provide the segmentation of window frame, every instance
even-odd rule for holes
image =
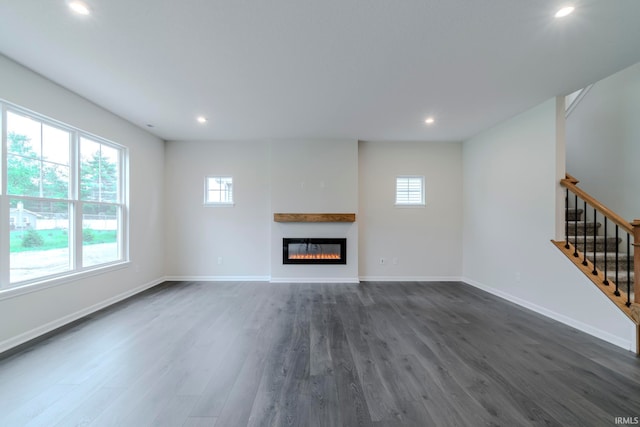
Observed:
[[[426,206],[426,180],[424,175],[396,175],[395,195],[394,206],[401,208],[420,208]],[[420,184],[420,202],[399,201],[398,197],[399,193],[399,186],[400,180],[407,180],[407,184],[409,184],[409,180],[419,180]],[[406,194],[408,199],[410,199],[411,191],[407,189]]]
[[[77,178],[76,183],[77,199],[80,209],[78,234],[80,243],[84,246],[84,230],[83,226],[84,216],[84,205],[89,205],[112,206],[116,208],[117,224],[116,237],[116,241],[120,243],[117,248],[120,259],[103,263],[84,266],[84,261],[80,259],[83,269],[87,269],[115,263],[124,262],[128,261],[128,238],[126,246],[124,243],[125,237],[125,221],[128,203],[128,199],[126,199],[125,172],[125,159],[122,158],[127,155],[126,148],[97,136],[89,134],[85,132],[79,132],[77,139],[77,148],[76,153],[78,168],[74,171],[81,174]],[[116,150],[119,152],[117,164],[118,175],[119,181],[116,187],[116,201],[90,200],[86,200],[82,198],[81,191],[82,173],[81,158],[81,147],[82,139],[90,140],[91,142],[100,144]]]
[[[217,174],[215,175],[209,175],[205,176],[204,181],[204,199],[203,203],[205,207],[231,207],[235,206],[234,191],[234,180],[232,175],[225,175]],[[217,179],[215,178],[225,179],[229,179],[231,182],[231,189],[229,192],[231,201],[212,201],[208,199],[210,191],[209,184],[209,179]]]
[[[127,147],[38,113],[0,99],[0,132],[1,136],[0,153],[0,299],[63,283],[85,277],[125,267],[130,263],[129,254],[129,180],[128,161],[129,155]],[[69,158],[68,189],[66,198],[46,197],[36,197],[25,195],[8,193],[8,133],[7,122],[8,112],[39,122],[41,126],[49,126],[69,133]],[[37,277],[11,282],[10,219],[10,202],[13,198],[19,201],[33,201],[66,203],[68,207],[68,229],[69,269],[62,272],[45,274]],[[87,266],[83,266],[83,204],[95,202],[82,200],[80,196],[81,163],[80,154],[80,141],[82,137],[114,149],[118,151],[117,171],[118,181],[116,202],[106,204],[116,205],[117,219],[116,239],[118,255],[117,259]],[[40,162],[44,161],[41,153]]]

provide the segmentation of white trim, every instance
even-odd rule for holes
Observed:
[[[215,282],[270,282],[270,276],[165,276],[164,281],[192,281]]]
[[[10,349],[29,341],[63,326],[93,313],[146,290],[165,281],[165,277],[162,277],[120,294],[83,309],[71,314],[45,324],[26,332],[8,339],[4,341],[0,342],[0,354]]]
[[[426,208],[426,203],[417,204],[399,204],[395,203],[393,207],[401,209],[406,208]]]
[[[272,283],[358,283],[360,282],[358,278],[350,277],[280,277],[274,278],[272,277],[270,281]]]
[[[461,280],[465,283],[491,294],[552,319],[610,343],[618,346],[626,350],[635,351],[635,343],[624,339],[564,315],[558,313],[502,291],[465,277]]]
[[[93,268],[89,267],[86,269],[73,272],[66,271],[54,276],[48,276],[45,280],[35,279],[28,281],[19,282],[12,287],[0,290],[0,301],[11,298],[38,291],[63,284],[72,282],[94,276],[108,273],[114,271],[130,267],[131,261],[125,261],[123,262],[117,262]]]
[[[259,276],[167,276],[163,279],[167,281],[191,281],[214,282],[259,282],[282,283],[359,283],[360,279],[351,277],[281,277]]]
[[[360,281],[371,282],[458,282],[462,281],[462,278],[458,276],[360,276]]]
[[[228,207],[234,207],[235,205],[235,203],[229,203],[223,202],[219,203],[215,202],[204,202],[203,205],[205,207],[221,207],[219,208]]]

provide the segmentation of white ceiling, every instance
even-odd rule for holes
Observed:
[[[88,18],[71,14],[64,0],[0,0],[0,51],[12,59],[167,140],[305,138],[347,138],[369,140],[461,140],[556,95],[568,93],[640,61],[640,0],[572,0],[577,11],[560,21],[552,16],[564,2],[549,0],[86,0],[93,13]],[[210,119],[205,125],[196,124],[195,117],[201,113]],[[427,115],[434,115],[437,123],[429,127],[423,123]]]

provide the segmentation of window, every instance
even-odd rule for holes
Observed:
[[[222,205],[233,206],[233,181],[232,177],[222,176],[207,176],[205,179],[205,205]]]
[[[398,176],[396,179],[396,193],[395,206],[425,206],[424,176]]]
[[[17,286],[124,261],[126,244],[124,240],[125,216],[123,166],[126,153],[125,148],[76,129],[8,104],[2,104],[3,121],[2,135],[6,145],[6,156],[2,164],[2,176],[7,176],[0,190],[0,218],[4,218],[0,235],[7,236],[0,241],[4,247],[0,251],[0,265],[9,267],[0,272],[0,289]]]
[[[80,197],[82,209],[82,266],[91,266],[121,260],[118,229],[123,208],[120,192],[120,177],[121,151],[114,147],[86,137],[80,137]]]

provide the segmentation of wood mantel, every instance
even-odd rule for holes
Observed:
[[[356,213],[274,213],[274,221],[277,222],[355,222]]]

